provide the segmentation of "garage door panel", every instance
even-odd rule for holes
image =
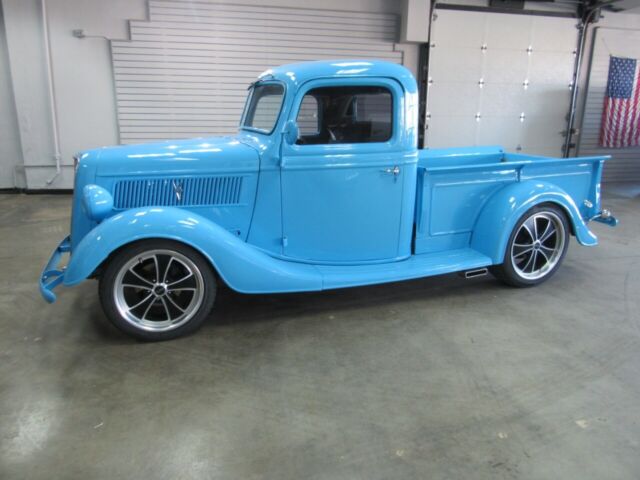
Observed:
[[[482,65],[482,58],[478,53],[477,49],[472,49],[465,47],[455,47],[439,48],[437,47],[432,50],[430,62],[432,74],[430,76],[434,82],[440,83],[445,82],[472,82],[477,83],[481,77]]]
[[[432,44],[435,43],[436,47],[467,47],[480,48],[483,43],[485,32],[485,18],[479,18],[478,14],[474,12],[463,12],[437,11],[437,20],[433,23],[432,38]],[[455,16],[450,14],[455,12]]]
[[[522,97],[526,94],[520,85],[514,84],[485,84],[481,96],[482,101],[480,109],[482,116],[511,116],[516,120],[522,111]]]
[[[429,105],[429,111],[431,115],[467,115],[472,117],[478,112],[478,100],[477,95],[478,85],[474,83],[459,83],[449,83],[439,84],[435,83],[430,87],[433,101]]]
[[[528,16],[518,16],[497,14],[487,15],[486,42],[489,51],[496,48],[506,48],[523,51],[531,44],[530,33],[532,22],[532,18]]]
[[[504,83],[502,84],[513,83],[521,84],[526,78],[526,73],[528,65],[528,58],[522,51],[501,49],[495,49],[488,48],[485,57],[485,69],[483,77],[487,82]]]
[[[513,151],[517,146],[519,142],[521,129],[522,129],[520,122],[511,116],[503,115],[505,116],[483,116],[478,124],[478,136],[477,143],[483,145],[502,145],[505,149]]]
[[[560,148],[564,142],[564,138],[562,133],[566,128],[566,123],[565,119],[546,115],[529,115],[522,124],[522,129],[521,144],[525,147],[530,148],[534,147],[545,148]]]
[[[567,87],[572,79],[575,56],[571,53],[563,52],[546,52],[538,53],[534,52],[531,56],[530,70],[528,78],[531,84],[539,83],[554,84],[562,84]]]
[[[429,144],[429,148],[444,148],[454,146],[469,146],[476,145],[476,131],[478,123],[473,117],[460,115],[440,115],[431,117],[435,120],[430,124],[429,131],[429,135],[436,139],[434,142]]]
[[[522,105],[522,111],[526,115],[535,114],[535,112],[550,112],[555,110],[559,104],[561,105],[567,103],[570,98],[571,90],[566,86],[564,87],[551,84],[533,83],[525,91],[523,88]]]
[[[535,51],[545,51],[556,52],[560,51],[568,53],[572,53],[577,47],[578,34],[577,25],[577,19],[544,17],[532,17],[533,29],[531,37],[531,44]]]
[[[561,146],[543,147],[545,146],[535,146],[529,147],[525,146],[521,146],[520,153],[527,154],[544,156],[549,157],[561,158],[563,150]]]

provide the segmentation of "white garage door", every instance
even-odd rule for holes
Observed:
[[[206,3],[189,3],[167,0],[149,0],[149,21],[130,21],[131,41],[112,41],[112,54],[115,79],[120,138],[121,143],[133,143],[168,138],[181,138],[234,133],[237,129],[248,85],[265,69],[285,63],[334,58],[373,58],[402,63],[402,52],[395,51],[394,46],[398,32],[398,19],[396,15],[371,13]]]
[[[470,145],[503,145],[507,150],[561,157],[567,115],[570,106],[571,86],[577,38],[576,19],[506,14],[437,10],[437,19],[433,24],[429,71],[427,147],[444,147]]]
[[[580,155],[598,155],[607,154],[612,155],[612,161],[606,162],[603,174],[604,181],[625,181],[640,182],[640,148],[636,147],[615,149],[605,149],[598,146],[605,92],[607,85],[609,61],[610,55],[640,59],[640,31],[634,30],[603,28],[597,28],[595,33],[586,100],[578,151]]]

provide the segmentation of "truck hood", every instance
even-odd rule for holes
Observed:
[[[209,173],[240,172],[254,172],[258,170],[259,156],[255,149],[240,142],[237,137],[210,137],[184,140],[171,140],[155,143],[108,147],[84,152],[80,155],[81,163],[93,163],[93,165],[82,165],[94,167],[97,176],[159,175],[187,175],[192,174],[205,175]]]

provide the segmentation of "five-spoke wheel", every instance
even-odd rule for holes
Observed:
[[[540,283],[550,277],[558,268],[567,250],[569,229],[565,215],[559,208],[552,205],[543,205],[529,210],[516,225],[510,237],[503,264],[492,268],[493,273],[500,279],[511,285],[518,286],[530,286]]]
[[[109,263],[101,279],[100,289],[101,299],[108,317],[117,327],[143,340],[158,340],[174,338],[195,330],[204,320],[212,307],[216,289],[215,280],[209,264],[199,253],[181,243],[159,240],[153,240],[132,245],[119,252]]]

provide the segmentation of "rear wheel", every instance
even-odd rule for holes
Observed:
[[[551,277],[559,267],[567,251],[569,240],[569,227],[565,214],[559,208],[552,205],[545,205],[532,208],[518,221],[509,239],[503,263],[490,269],[497,278],[510,285],[520,287],[532,286],[541,283]]]
[[[154,341],[171,339],[191,333],[201,326],[212,309],[216,293],[216,283],[212,268],[207,260],[195,250],[178,242],[159,240],[149,240],[126,247],[115,255],[108,265],[100,281],[100,299],[106,315],[115,326],[126,333],[142,340]]]

